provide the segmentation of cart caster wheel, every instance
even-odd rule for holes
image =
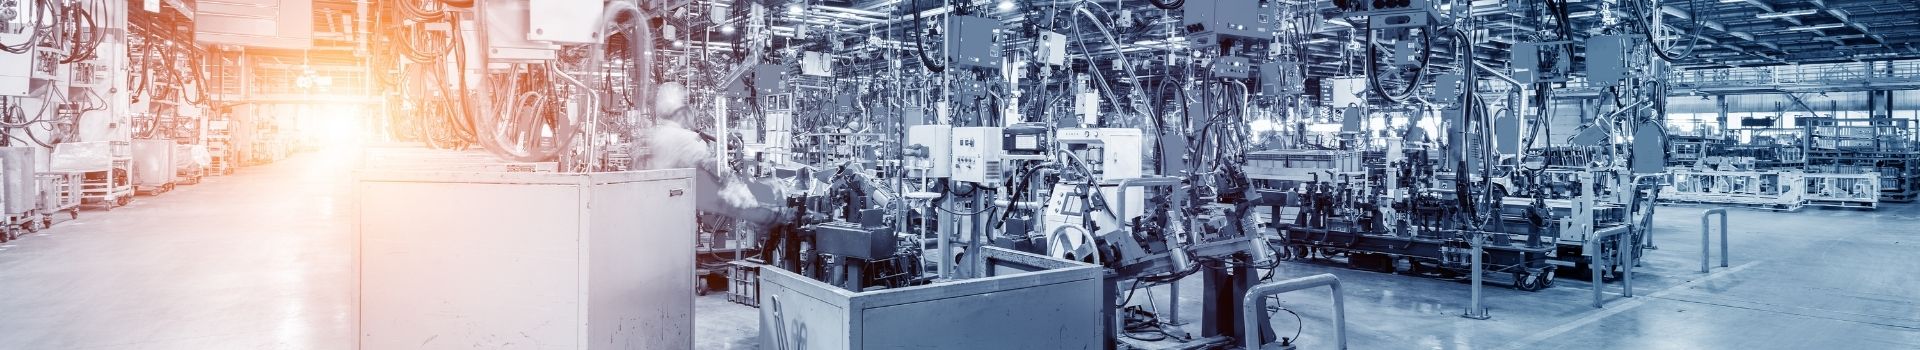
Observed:
[[[1537,289],[1546,289],[1554,286],[1555,269],[1549,268],[1542,271],[1537,284],[1539,288]]]
[[[1521,291],[1535,291],[1539,290],[1537,276],[1523,271],[1513,273],[1514,282],[1513,283],[1514,288]]]
[[[77,220],[79,214],[79,210],[77,208],[69,210],[70,218],[70,220]]]

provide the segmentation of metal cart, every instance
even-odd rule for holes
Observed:
[[[50,172],[79,174],[79,190],[81,194],[81,204],[94,204],[108,210],[129,203],[133,198],[131,143],[123,141],[97,141],[95,142],[74,142],[57,144],[51,155]]]
[[[56,214],[63,212],[67,213],[70,220],[77,219],[81,202],[82,193],[77,183],[81,182],[82,173],[74,172],[41,172],[36,175],[36,179],[39,183],[40,200],[39,205],[39,211],[42,215],[42,226],[50,227]]]

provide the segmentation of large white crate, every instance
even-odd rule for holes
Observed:
[[[425,348],[430,349],[687,349],[693,347],[694,182],[688,169],[610,173],[446,172],[394,170],[364,170],[357,174],[360,289],[359,308],[359,347],[365,349]]]

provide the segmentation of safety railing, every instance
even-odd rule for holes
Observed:
[[[1670,76],[1668,82],[1680,85],[1709,85],[1742,84],[1746,85],[1779,84],[1829,83],[1869,79],[1904,78],[1920,77],[1920,62],[1910,61],[1903,61],[1882,65],[1866,66],[1858,63],[1842,64],[1731,68],[1691,70]]]
[[[1266,297],[1301,290],[1324,286],[1330,287],[1333,303],[1334,314],[1333,319],[1337,336],[1337,349],[1347,349],[1346,323],[1344,316],[1343,294],[1339,279],[1333,274],[1321,274],[1305,277],[1259,284],[1250,288],[1242,300],[1245,345],[1244,349],[1260,349],[1261,341],[1260,319],[1266,316],[1264,312]]]
[[[1721,252],[1720,267],[1729,267],[1728,248],[1728,238],[1727,213],[1725,208],[1706,209],[1701,215],[1702,238],[1700,271],[1707,274],[1710,268],[1709,264],[1710,258],[1710,218],[1717,213],[1720,218],[1720,234]]]
[[[1593,307],[1598,308],[1603,307],[1603,291],[1604,287],[1602,270],[1609,269],[1603,262],[1604,256],[1598,253],[1602,251],[1601,242],[1610,237],[1614,237],[1617,244],[1614,258],[1621,267],[1622,297],[1629,298],[1633,297],[1633,240],[1630,234],[1631,230],[1619,226],[1614,229],[1598,231],[1587,242],[1584,251],[1589,257],[1589,273],[1592,283]]]

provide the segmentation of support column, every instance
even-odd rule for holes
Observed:
[[[1716,119],[1719,129],[1723,131],[1728,130],[1730,124],[1728,114],[1728,110],[1725,95],[1720,95],[1715,97],[1716,105],[1716,111],[1717,115]]]

